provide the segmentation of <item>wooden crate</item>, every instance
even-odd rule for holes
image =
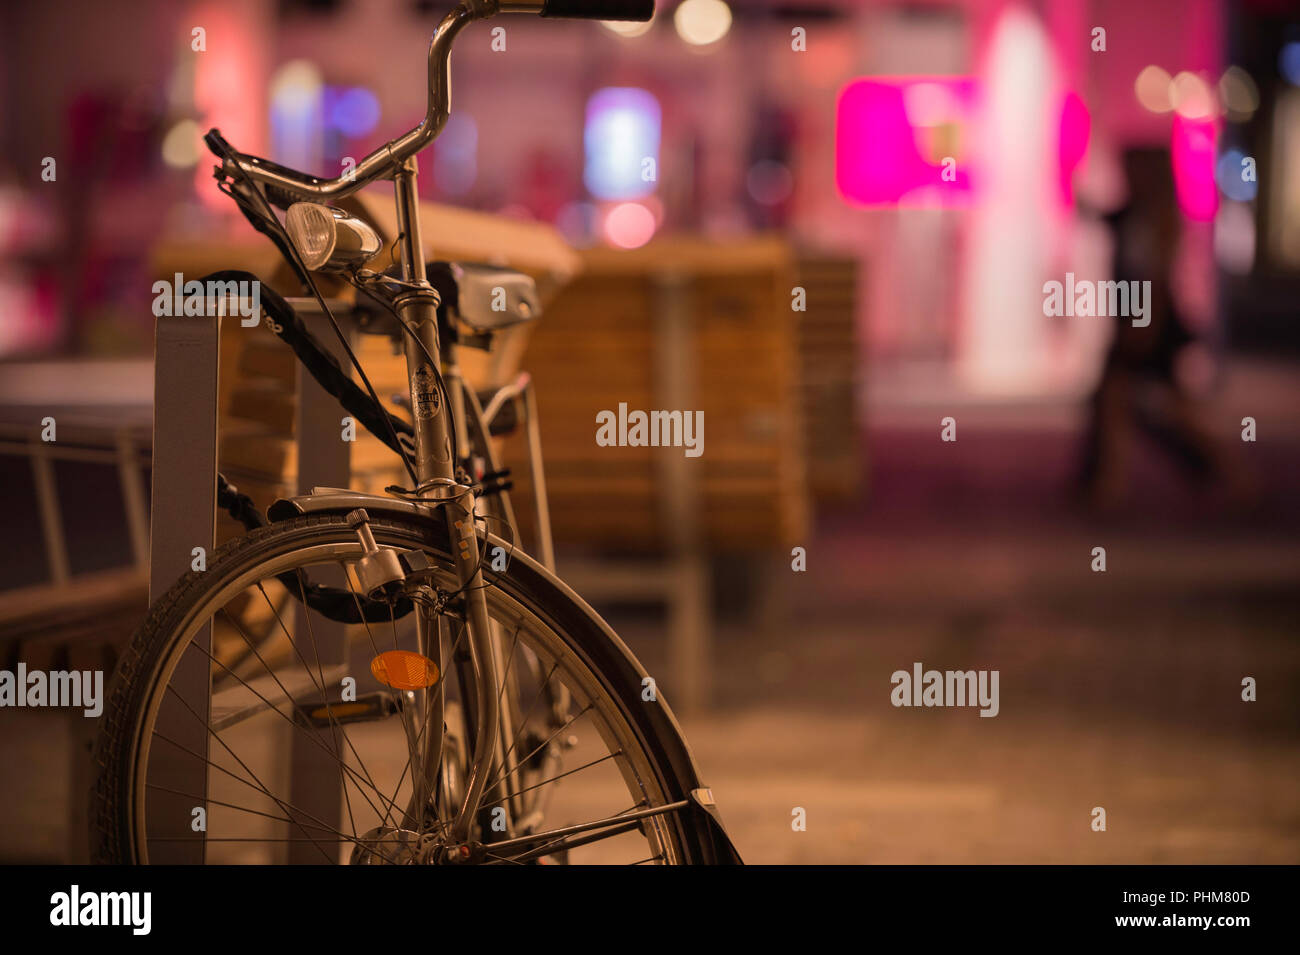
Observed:
[[[699,485],[703,539],[717,553],[781,547],[801,539],[807,527],[795,321],[790,309],[793,263],[788,246],[772,238],[719,245],[694,239],[664,239],[630,253],[597,248],[584,254],[584,271],[560,294],[534,330],[525,364],[537,383],[546,473],[557,546],[586,545],[608,551],[641,553],[664,550],[671,535],[664,525],[664,455],[684,455],[680,448],[597,447],[597,413],[626,404],[629,410],[703,410],[703,456],[685,459],[684,472]],[[687,347],[694,396],[683,409],[665,404],[655,370],[665,344],[657,324],[661,281],[666,276],[683,280],[690,325]],[[531,516],[524,503],[531,492],[522,438],[506,441],[506,456],[516,463],[519,518],[529,541]]]
[[[865,472],[858,400],[858,371],[861,361],[856,325],[858,266],[857,259],[802,250],[796,261],[798,283],[806,290],[806,310],[796,323],[800,366],[802,414],[806,423],[805,442],[809,488],[817,502],[852,500],[862,493]]]

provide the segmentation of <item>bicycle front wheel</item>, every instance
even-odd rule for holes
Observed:
[[[473,834],[476,861],[492,864],[559,862],[687,864],[718,861],[709,819],[691,796],[701,783],[668,708],[646,692],[645,673],[594,613],[532,562],[519,556],[485,576],[485,598],[498,637],[499,657],[489,668],[468,665],[463,614],[458,611],[444,524],[438,519],[371,518],[370,525],[378,544],[424,553],[431,566],[420,591],[402,597],[434,608],[442,635],[427,686],[411,689],[386,685],[374,661],[417,651],[414,612],[397,600],[379,620],[354,583],[362,545],[341,516],[316,514],[264,528],[218,549],[206,571],[186,574],[156,603],[130,643],[114,678],[96,753],[92,846],[97,861],[115,863],[182,862],[233,863],[329,862],[410,863],[437,861],[469,762],[473,734],[461,724],[478,688],[506,698],[513,717],[510,741],[497,752]],[[329,616],[308,596],[321,583],[333,586],[336,604]],[[339,624],[338,599],[354,602],[359,623]],[[431,774],[412,771],[434,750],[437,762]]]

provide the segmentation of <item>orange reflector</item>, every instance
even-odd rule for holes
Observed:
[[[418,653],[400,650],[390,650],[382,653],[372,660],[370,668],[376,679],[387,686],[400,690],[416,690],[430,687],[437,683],[439,676],[438,666],[432,660]]]

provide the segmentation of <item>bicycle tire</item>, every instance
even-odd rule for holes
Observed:
[[[91,858],[99,864],[132,864],[138,862],[133,817],[135,763],[147,702],[156,691],[161,672],[187,624],[223,582],[233,580],[274,558],[320,543],[354,540],[356,535],[339,514],[317,514],[285,520],[231,541],[215,552],[206,571],[187,573],[156,601],[129,643],[112,678],[101,729],[94,750],[95,779],[91,796]],[[574,593],[533,560],[517,552],[504,572],[493,574],[489,586],[532,610],[597,679],[634,735],[666,801],[687,800],[702,785],[686,741],[664,700],[644,701],[641,694],[646,672],[605,622]],[[380,544],[421,549],[436,559],[448,563],[446,524],[437,511],[425,518],[373,517],[370,526]],[[694,806],[672,814],[684,862],[695,864],[737,861],[706,811]],[[483,548],[509,544],[481,531]]]

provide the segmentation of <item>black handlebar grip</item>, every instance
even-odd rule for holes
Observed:
[[[545,0],[540,16],[554,18],[573,18],[618,21],[648,21],[653,17],[655,10],[654,0]]]
[[[212,128],[204,135],[204,140],[210,151],[215,155],[223,159],[228,155],[234,153],[233,149],[216,128]]]

